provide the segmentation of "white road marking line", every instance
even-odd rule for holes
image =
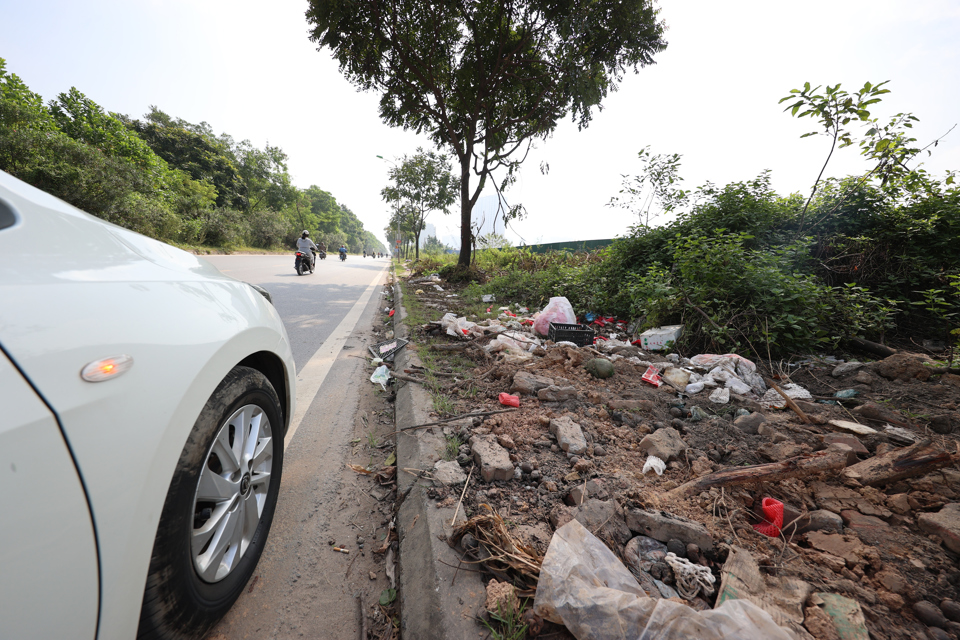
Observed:
[[[380,270],[367,288],[341,322],[305,365],[299,374],[297,380],[296,408],[284,440],[284,449],[288,447],[304,416],[316,397],[325,379],[346,341],[352,333],[381,278],[384,270]]]

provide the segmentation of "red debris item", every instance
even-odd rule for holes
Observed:
[[[646,382],[656,387],[662,386],[662,382],[660,378],[659,371],[656,367],[650,366],[643,375],[641,379]]]
[[[516,314],[515,314],[508,310],[506,310],[504,311],[505,315],[506,315],[510,317],[517,317]]]
[[[604,336],[599,335],[594,337],[594,344],[596,344],[598,340],[606,341],[609,339],[608,338]]]
[[[465,329],[461,329],[462,333],[465,335],[469,335],[469,330]]]
[[[763,523],[752,525],[755,530],[769,537],[779,537],[783,521],[784,506],[782,502],[772,498],[763,498],[761,507],[766,521]]]
[[[490,313],[492,309],[492,307],[487,307],[489,308],[485,311],[488,313]]]
[[[521,324],[524,325],[530,326],[534,325],[534,321],[530,319],[525,319],[521,321]]]
[[[520,407],[520,400],[518,396],[514,396],[507,393],[499,393],[499,401],[502,405],[514,407]]]
[[[639,347],[643,346],[642,345],[642,341],[641,339],[637,339],[637,340],[631,342],[631,345]]]
[[[391,309],[388,315],[390,316],[388,317],[393,317],[395,313],[395,309]]]

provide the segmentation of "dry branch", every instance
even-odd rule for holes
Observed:
[[[712,473],[686,483],[668,492],[665,497],[688,497],[716,487],[738,486],[766,481],[777,481],[790,478],[810,476],[824,472],[842,469],[846,464],[847,456],[845,452],[830,448],[824,451],[805,457],[793,458],[780,462],[728,469]]]
[[[909,447],[900,448],[872,458],[851,466],[844,470],[843,474],[846,478],[858,481],[861,485],[880,485],[911,477],[922,475],[949,465],[960,459],[960,454],[953,455],[936,447],[928,439]]]

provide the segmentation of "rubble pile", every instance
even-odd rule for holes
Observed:
[[[960,638],[960,379],[921,354],[900,353],[872,363],[813,357],[774,370],[740,355],[643,351],[625,331],[625,323],[607,323],[592,346],[553,342],[535,331],[537,316],[522,308],[492,305],[487,318],[459,317],[447,292],[439,295],[422,301],[442,312],[440,320],[423,327],[423,333],[464,343],[463,353],[477,364],[471,381],[450,381],[448,392],[457,402],[458,414],[488,412],[435,428],[459,445],[455,461],[475,471],[464,492],[464,477],[436,489],[439,504],[460,499],[468,516],[494,511],[533,555],[547,556],[555,531],[573,520],[606,544],[649,598],[677,603],[698,612],[717,610],[726,600],[747,599],[795,638]],[[500,402],[501,393],[519,397],[519,407],[509,412]]]

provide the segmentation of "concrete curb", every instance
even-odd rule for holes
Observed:
[[[397,513],[396,525],[399,538],[399,588],[402,637],[419,640],[458,640],[475,636],[478,631],[475,616],[485,601],[485,589],[479,574],[466,565],[457,570],[459,557],[446,542],[452,531],[451,522],[456,508],[436,508],[436,502],[427,497],[426,490],[430,485],[430,480],[417,480],[416,472],[408,473],[404,469],[432,470],[435,462],[441,459],[446,444],[440,427],[397,434],[398,499],[403,498]],[[396,405],[396,430],[428,422],[432,399],[427,391],[417,383],[398,382]],[[409,333],[402,320],[408,315],[403,307],[400,283],[394,270],[394,328],[397,337],[407,339]],[[414,351],[407,346],[396,355],[395,365],[397,369],[422,364]],[[457,521],[465,519],[462,508]]]

